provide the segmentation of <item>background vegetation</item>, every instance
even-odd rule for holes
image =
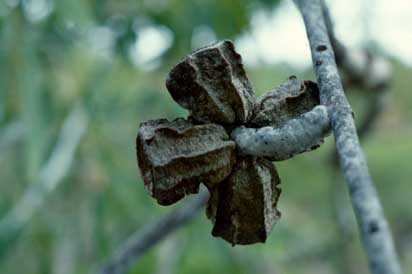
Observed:
[[[91,273],[132,233],[172,209],[159,206],[145,191],[137,168],[134,144],[139,122],[161,117],[172,118],[188,114],[171,99],[164,86],[164,78],[174,63],[192,50],[193,38],[199,28],[209,25],[218,39],[235,38],[248,28],[251,14],[256,10],[276,8],[277,1],[181,0],[60,0],[0,0],[0,273]],[[273,273],[366,273],[366,266],[344,184],[330,164],[333,141],[331,137],[320,149],[277,164],[282,180],[280,207],[283,217],[265,244],[233,248],[225,242],[210,235],[212,226],[202,213],[191,223],[147,254],[130,273]],[[392,228],[406,274],[412,271],[411,157],[412,147],[412,94],[410,84],[411,70],[393,60],[394,76],[390,92],[385,99],[385,108],[374,129],[363,142],[370,168]],[[44,187],[47,180],[43,171],[49,158],[56,150],[62,126],[73,109],[82,109],[78,123],[86,124],[86,128],[70,165],[55,166],[51,174],[68,169],[63,178],[50,188]],[[274,87],[291,75],[313,79],[310,71],[296,71],[286,65],[245,67],[257,95]],[[151,27],[164,28],[172,40],[167,51],[148,62],[136,60],[131,50],[142,32]],[[15,210],[28,192],[41,201],[24,210],[39,209],[28,215]],[[358,121],[362,118],[363,104],[369,97],[361,92],[350,95]]]

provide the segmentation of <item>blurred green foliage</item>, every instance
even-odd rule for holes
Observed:
[[[52,152],[63,121],[73,105],[80,102],[86,109],[90,122],[69,173],[55,190],[47,196],[44,204],[21,230],[0,240],[0,273],[91,273],[133,232],[171,210],[157,205],[144,190],[135,159],[135,136],[140,122],[148,119],[186,116],[187,112],[175,104],[164,87],[164,78],[170,67],[191,50],[191,39],[197,27],[207,25],[214,31],[218,39],[233,38],[247,28],[252,12],[258,9],[272,9],[278,1],[180,0],[88,0],[23,0],[0,0],[0,9],[0,221],[36,180],[42,167]],[[280,206],[283,216],[266,244],[232,248],[225,242],[210,235],[211,225],[204,214],[146,255],[130,273],[165,273],[162,265],[168,266],[166,273],[318,273],[366,273],[366,261],[362,254],[352,214],[342,180],[329,165],[334,140],[330,138],[322,148],[277,164],[283,182]],[[363,142],[374,178],[392,226],[406,272],[412,271],[412,216],[410,212],[412,135],[410,77],[412,70],[396,64],[391,94],[387,95],[387,108],[380,118],[374,132]],[[128,50],[139,36],[139,29],[148,25],[166,26],[173,35],[173,45],[159,58],[160,65],[149,71],[144,67],[134,66]],[[286,66],[246,68],[257,94],[274,87],[292,74],[307,78],[314,78],[309,72],[296,73]],[[100,55],[90,43],[90,31],[97,27],[109,28],[114,34],[114,45],[109,57]],[[16,122],[23,124],[25,136],[6,146],[1,145],[6,127]],[[336,207],[345,214],[344,226],[349,228],[350,237],[344,237],[336,221]],[[354,96],[350,98],[356,107],[355,112],[361,114],[365,97]],[[41,13],[31,6],[38,2],[50,11],[39,19]],[[175,263],[165,260],[165,252],[174,256]]]

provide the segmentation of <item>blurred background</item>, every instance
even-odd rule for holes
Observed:
[[[192,0],[0,0],[0,273],[42,273],[71,274],[94,273],[132,233],[165,214],[173,208],[160,206],[145,192],[137,166],[135,154],[135,138],[139,123],[147,119],[185,117],[188,113],[176,104],[165,89],[164,80],[171,67],[192,50],[217,40],[232,39],[244,59],[245,67],[257,95],[275,87],[292,75],[312,80],[310,53],[301,17],[291,1],[261,0]],[[345,186],[333,162],[333,137],[319,149],[276,164],[282,180],[282,193],[279,205],[283,217],[265,244],[232,247],[223,240],[211,236],[212,225],[202,212],[189,224],[169,237],[139,260],[129,273],[181,274],[198,273],[317,273],[367,273],[367,263],[361,247],[356,225]],[[385,57],[392,65],[392,78],[389,91],[384,93],[373,124],[362,141],[379,194],[393,231],[405,273],[412,273],[412,87],[412,2],[403,0],[377,1],[336,0],[328,2],[335,22],[337,36],[349,49],[367,49],[375,55]],[[358,87],[346,90],[354,109],[357,124],[364,120],[366,106],[372,95]]]

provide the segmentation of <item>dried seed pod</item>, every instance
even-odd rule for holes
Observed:
[[[186,194],[197,193],[201,182],[210,187],[226,178],[230,174],[235,161],[235,144],[230,140],[224,128],[215,124],[195,125],[184,119],[180,118],[173,121],[162,119],[149,121],[142,123],[136,140],[138,163],[147,191],[162,205],[169,205],[183,198]]]
[[[207,210],[207,214],[214,224],[212,235],[220,237],[233,244],[252,244],[258,242],[265,242],[275,223],[280,217],[280,213],[276,207],[281,190],[277,186],[280,182],[278,174],[274,165],[269,161],[263,158],[246,157],[242,158],[238,157],[237,162],[232,173],[226,180],[219,184],[218,188],[212,190]]]
[[[223,124],[244,123],[248,121],[252,114],[254,106],[254,98],[252,88],[243,68],[241,57],[235,50],[232,41],[223,41],[200,49],[189,55],[173,68],[166,81],[166,86],[174,100],[183,107],[189,110],[194,119],[203,122],[214,122]]]
[[[261,127],[266,126],[279,127],[291,119],[295,118],[300,115],[311,110],[316,106],[320,104],[319,93],[317,84],[311,81],[301,80],[297,79],[295,76],[291,76],[288,81],[282,84],[275,89],[264,94],[257,99],[255,110],[255,114],[250,123],[250,127]]]

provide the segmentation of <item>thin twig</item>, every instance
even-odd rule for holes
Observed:
[[[375,274],[397,274],[402,273],[395,250],[389,227],[372,180],[369,173],[366,160],[360,146],[350,106],[345,96],[341,81],[336,64],[332,47],[323,16],[320,0],[295,0],[298,7],[303,17],[311,50],[314,69],[316,74],[320,91],[320,99],[322,104],[328,107],[329,117],[331,121],[333,131],[341,168],[348,185],[352,203],[361,233],[363,245],[367,255],[371,272]]]
[[[208,192],[204,189],[196,198],[184,203],[179,207],[172,211],[161,219],[153,223],[151,223],[136,232],[120,246],[119,250],[115,254],[99,271],[100,274],[123,274],[127,272],[133,264],[135,264],[141,256],[158,243],[176,230],[190,221],[205,205],[209,196]]]
[[[74,159],[74,155],[82,136],[83,136],[87,127],[87,118],[82,108],[78,105],[70,112],[63,125],[56,144],[48,160],[42,168],[37,181],[32,183],[22,197],[10,211],[5,216],[0,222],[0,243],[10,243],[29,221],[34,214],[43,204],[49,193],[52,192],[67,174]],[[3,252],[4,245],[0,250],[1,255]]]
[[[334,29],[334,25],[329,10],[326,6],[325,1],[321,0],[322,10],[325,23],[338,67],[344,72],[345,80],[344,78],[346,84],[355,85],[373,92],[382,92],[386,90],[392,76],[392,70],[390,64],[383,57],[371,54],[368,50],[348,50],[337,38]]]

